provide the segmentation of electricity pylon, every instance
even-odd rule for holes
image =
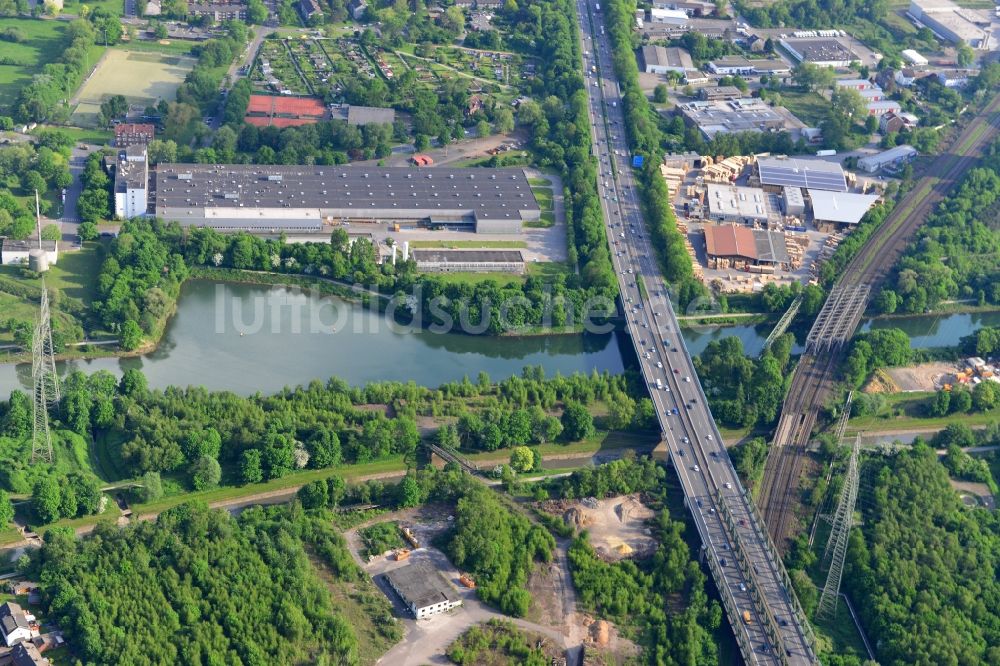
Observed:
[[[829,558],[830,564],[827,579],[822,591],[817,613],[821,617],[833,617],[836,612],[842,575],[857,496],[859,483],[858,461],[860,446],[861,434],[858,433],[854,442],[848,464],[848,469],[841,491],[832,527],[824,553],[824,562]]]
[[[43,276],[41,287],[41,298],[39,316],[33,333],[32,344],[33,416],[33,425],[31,463],[44,462],[53,463],[53,451],[48,416],[49,408],[59,403],[59,380],[55,370],[54,349],[52,339],[50,309],[47,292]],[[38,209],[38,194],[36,190],[36,220],[39,249],[41,249],[40,215]]]

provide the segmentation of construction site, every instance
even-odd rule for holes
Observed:
[[[720,293],[741,293],[759,291],[768,283],[785,284],[815,280],[819,265],[832,255],[842,240],[859,224],[869,210],[879,202],[882,193],[879,181],[860,178],[843,170],[838,163],[821,160],[764,155],[715,158],[691,153],[667,156],[659,169],[671,193],[679,230],[685,235],[698,277]]]

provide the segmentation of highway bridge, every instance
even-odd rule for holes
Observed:
[[[664,441],[678,476],[702,543],[702,549],[744,659],[747,664],[817,664],[810,627],[799,606],[786,573],[764,525],[735,472],[711,414],[678,325],[642,215],[626,139],[621,100],[612,66],[610,43],[602,27],[603,15],[581,0],[577,1],[595,151],[599,168],[598,187],[628,327],[662,429]]]
[[[799,484],[806,450],[816,423],[818,413],[834,389],[837,368],[869,302],[920,226],[933,209],[959,182],[964,174],[975,165],[984,148],[995,138],[1000,127],[1000,92],[986,104],[983,111],[963,129],[949,150],[938,157],[927,170],[927,175],[920,179],[843,270],[840,278],[830,292],[807,337],[806,350],[796,367],[766,464],[759,500],[772,539],[781,549],[797,528],[796,509],[799,503]]]

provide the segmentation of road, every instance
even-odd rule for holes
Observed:
[[[224,90],[220,90],[220,101],[218,105],[216,115],[208,119],[209,125],[213,132],[221,128],[223,115],[229,92],[238,80],[247,75],[240,73],[240,68],[246,65],[248,74],[255,57],[263,41],[267,36],[276,31],[276,27],[266,26],[249,26],[254,36],[246,50],[236,58],[230,66],[223,80]]]
[[[80,222],[77,212],[77,201],[82,191],[81,175],[89,152],[80,148],[79,144],[73,146],[69,163],[70,171],[73,179],[71,184],[66,189],[62,218],[60,224],[63,242],[75,242],[78,238],[78,229]]]
[[[612,251],[612,259],[619,281],[623,306],[627,311],[627,323],[663,432],[664,439],[703,544],[703,553],[708,563],[745,661],[756,664],[815,664],[808,625],[800,613],[781,561],[775,555],[765,530],[735,472],[707,404],[683,340],[642,216],[624,134],[624,119],[612,65],[609,40],[600,24],[604,16],[594,11],[592,35],[588,6],[581,0],[578,5],[593,137],[599,162],[598,188]],[[637,282],[641,277],[647,293],[641,294]]]
[[[920,226],[938,203],[958,184],[965,173],[976,164],[982,151],[997,134],[1000,124],[1000,93],[998,93],[964,129],[946,152],[941,154],[875,233],[843,270],[840,278],[831,291],[807,338],[807,346],[796,367],[766,464],[759,498],[765,520],[773,540],[781,547],[797,528],[796,514],[799,504],[799,485],[808,445],[820,410],[832,394],[836,384],[836,370],[870,300]]]

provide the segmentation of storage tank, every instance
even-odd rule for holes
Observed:
[[[38,249],[31,249],[28,254],[28,261],[29,269],[35,272],[42,273],[47,271],[49,267],[48,255],[44,250]]]

